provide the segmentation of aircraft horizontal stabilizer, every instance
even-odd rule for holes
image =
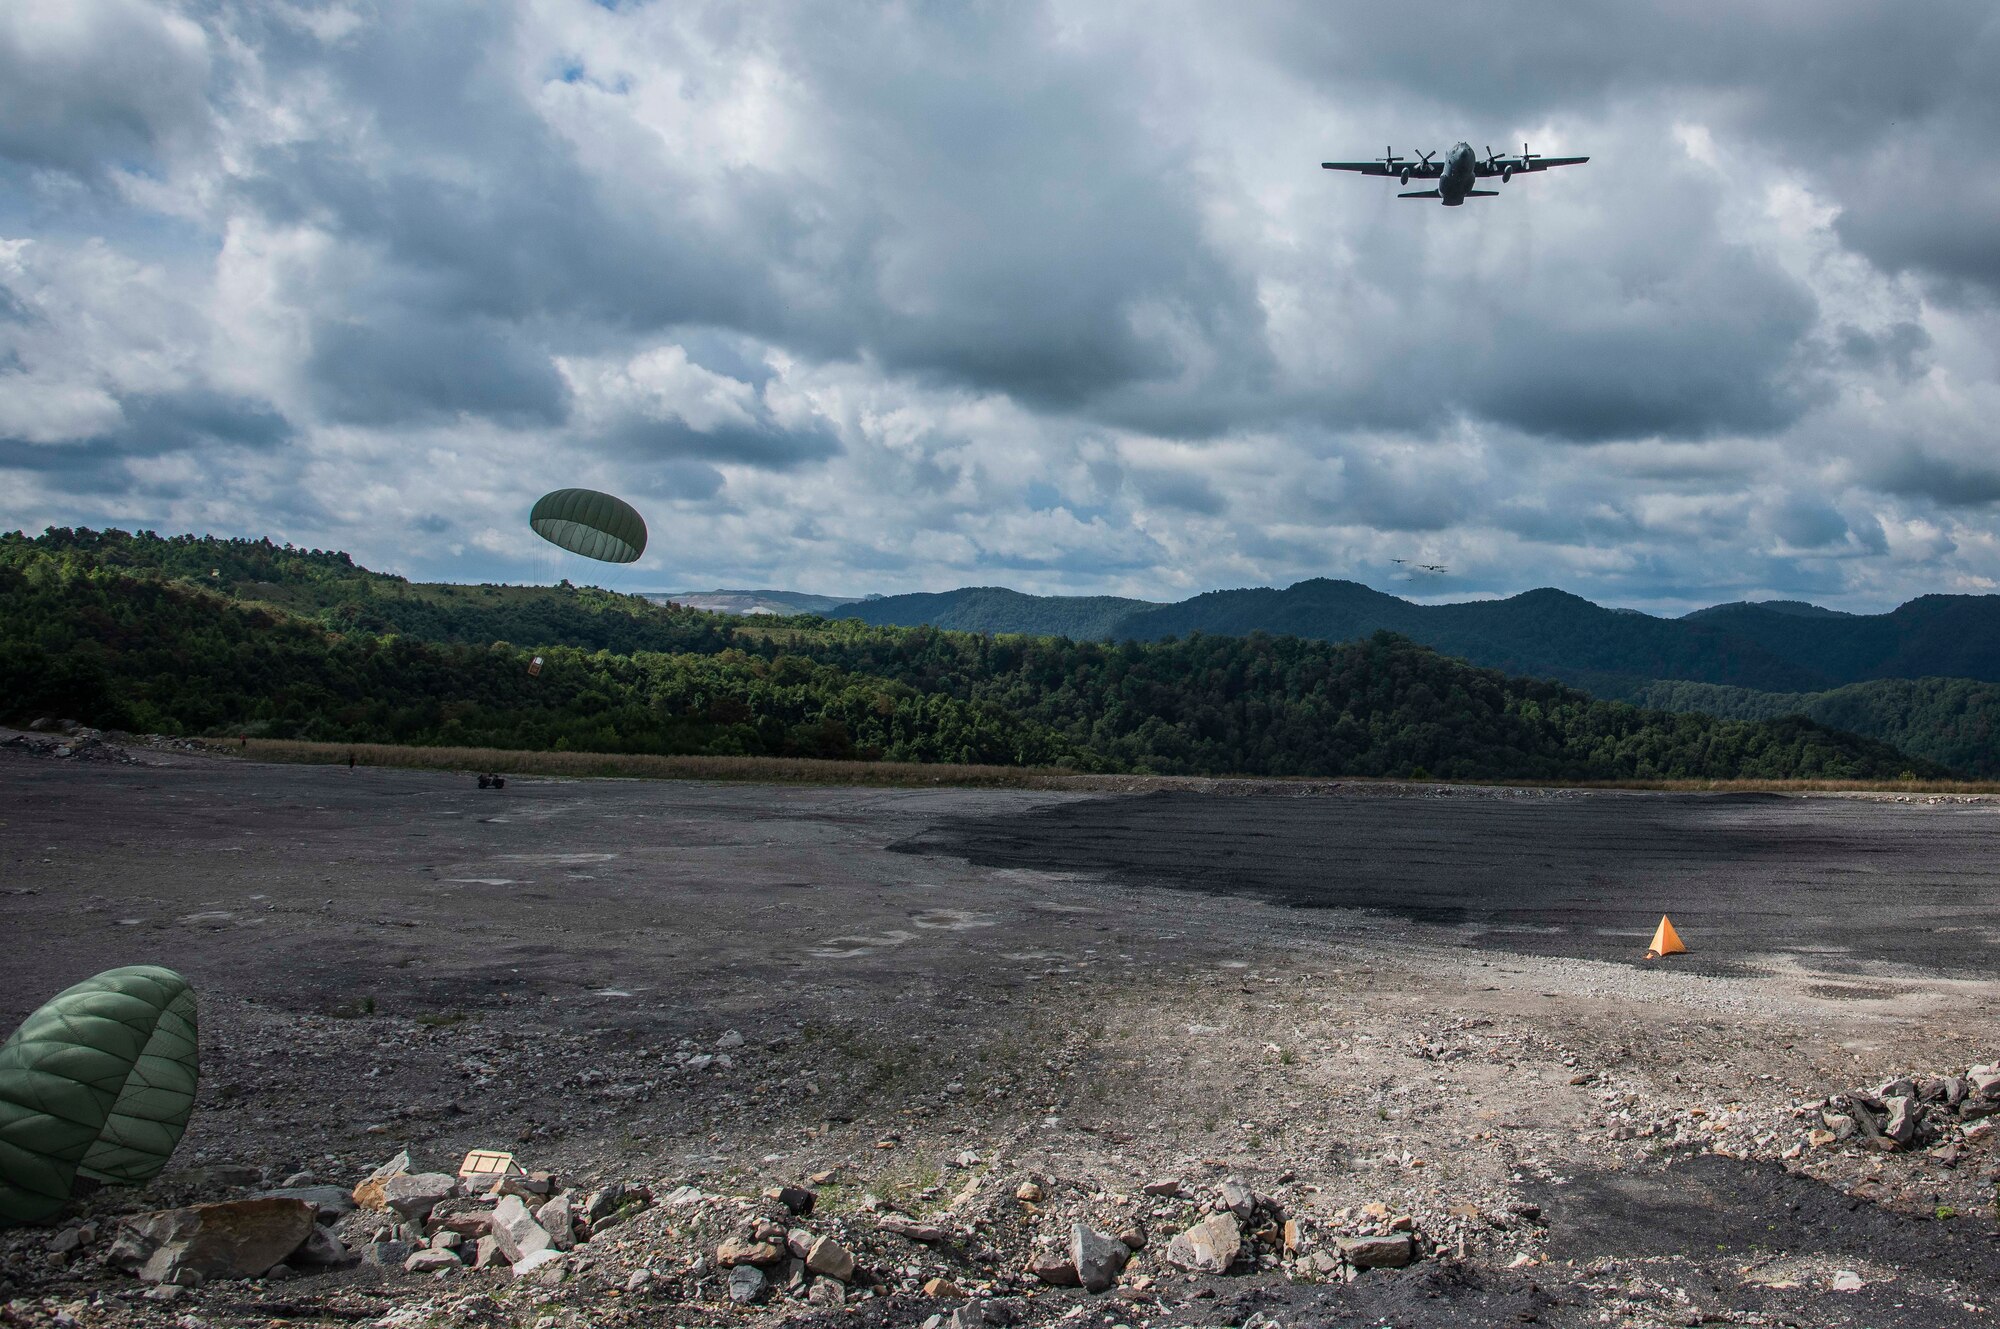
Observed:
[[[1398,198],[1441,198],[1440,189],[1433,188],[1428,190],[1399,193]]]
[[[1468,190],[1465,196],[1468,197],[1491,196],[1498,196],[1499,191]]]

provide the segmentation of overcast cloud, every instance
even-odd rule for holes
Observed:
[[[1983,158],[2000,133],[2000,11],[1972,0],[1680,3],[1360,4],[884,6],[492,0],[353,3],[268,0],[18,0],[0,9],[0,522],[216,531],[348,549],[370,567],[450,580],[608,579],[533,538],[524,513],[546,488],[599,486],[632,499],[653,529],[645,560],[608,578],[626,590],[766,585],[849,595],[983,584],[1161,598],[1325,575],[1432,599],[1510,593],[1548,584],[1655,612],[1774,595],[1874,611],[1926,592],[1993,592],[2000,577],[2000,183]],[[1591,155],[1455,210],[1396,200],[1394,183],[1320,171],[1318,161],[1447,148]],[[1449,564],[1447,576],[1407,581],[1394,558]]]

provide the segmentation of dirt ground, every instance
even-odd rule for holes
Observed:
[[[89,1255],[46,1255],[51,1229],[0,1234],[0,1315],[20,1324],[620,1324],[1034,1322],[1117,1325],[1777,1324],[1875,1327],[1991,1323],[2000,1292],[1991,1129],[1891,1153],[1813,1137],[1826,1096],[2000,1060],[1990,956],[2000,929],[2000,805],[1357,786],[1292,796],[855,789],[521,778],[484,792],[467,775],[270,765],[183,755],[98,765],[0,752],[0,1028],[92,972],[141,961],[178,968],[201,994],[203,1094],[173,1170],[144,1194],[105,1190],[62,1222],[242,1193],[301,1172],[349,1187],[400,1147],[447,1171],[469,1147],[503,1147],[583,1188],[622,1179],[662,1198],[648,1215],[573,1254],[561,1283],[358,1268],[280,1282],[213,1283],[162,1303]],[[816,1221],[853,1235],[870,1270],[836,1307],[783,1295],[735,1307],[710,1259],[725,1218],[750,1211],[761,1187],[824,1175]],[[1298,1249],[1225,1275],[1185,1275],[1160,1256],[1226,1178],[1240,1178],[1296,1220]],[[1150,1234],[1113,1293],[1046,1287],[1021,1265],[1076,1218]],[[1400,1222],[1414,1229],[1422,1259],[1348,1279],[1304,1257]],[[1636,958],[1666,896],[1695,954],[1651,965]],[[953,1240],[917,1242],[875,1231],[877,1207],[951,1227]],[[1185,1198],[1142,1193],[1161,1179],[1179,1179]],[[921,1290],[936,1275],[972,1298]]]

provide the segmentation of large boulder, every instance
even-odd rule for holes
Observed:
[[[331,1185],[307,1185],[263,1191],[250,1198],[273,1198],[302,1200],[314,1207],[316,1220],[322,1224],[331,1224],[357,1208],[350,1192],[343,1188]]]
[[[316,1230],[312,1205],[289,1197],[239,1200],[135,1215],[124,1219],[105,1262],[149,1282],[198,1284],[207,1280],[256,1278],[293,1255]]]

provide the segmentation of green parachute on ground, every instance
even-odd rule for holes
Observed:
[[[557,546],[583,556],[612,563],[631,563],[640,557],[647,544],[647,528],[637,510],[615,496],[591,489],[559,489],[543,496],[534,504],[528,521],[536,533]]]
[[[67,989],[29,1016],[0,1049],[0,1226],[39,1222],[56,1215],[70,1198],[77,1177],[122,1184],[143,1184],[161,1171],[185,1131],[198,1083],[197,1017],[193,991],[180,975],[161,966],[139,965],[109,970]]]

